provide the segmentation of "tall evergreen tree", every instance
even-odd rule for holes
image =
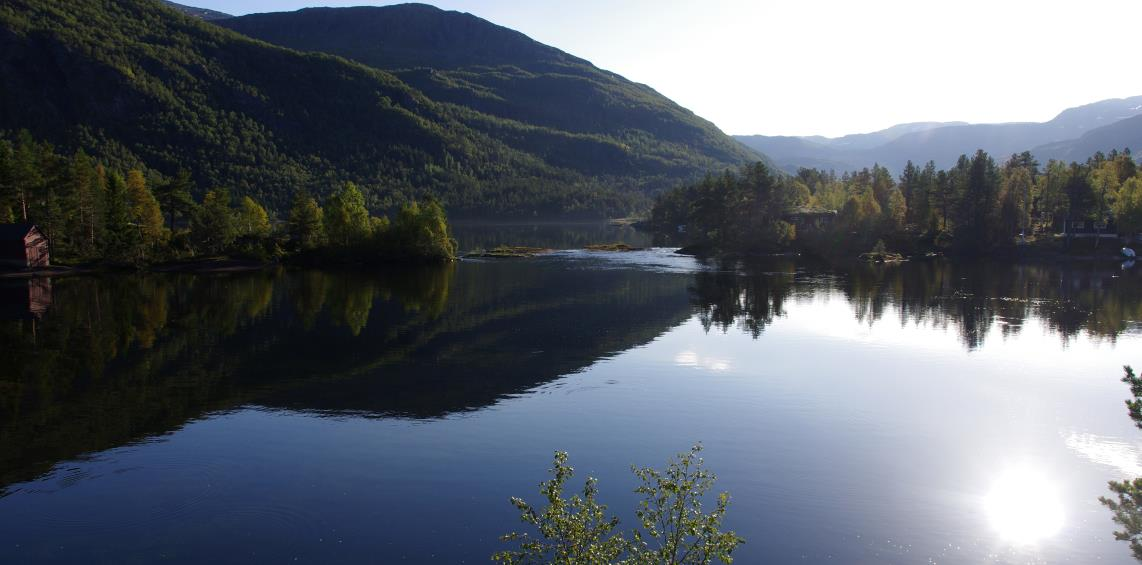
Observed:
[[[325,238],[323,216],[323,210],[305,190],[296,193],[289,217],[289,229],[291,242],[295,249],[305,251],[315,249],[325,244]]]
[[[19,200],[14,178],[14,151],[12,145],[8,140],[0,139],[0,223],[6,223],[15,222],[16,216],[13,211]]]
[[[215,254],[224,252],[232,245],[237,236],[234,214],[230,206],[231,197],[228,191],[219,189],[207,192],[191,219],[190,234],[192,242],[204,253]]]
[[[156,192],[156,197],[162,210],[166,213],[168,220],[168,230],[175,231],[177,219],[189,219],[194,213],[195,205],[191,195],[194,190],[194,184],[189,171],[183,169],[178,171],[175,177],[167,182],[158,185]]]
[[[132,259],[132,252],[136,247],[140,239],[138,229],[131,221],[130,205],[128,200],[126,184],[123,178],[117,173],[110,173],[107,178],[107,189],[105,193],[104,218],[105,230],[104,240],[102,245],[103,255],[107,258],[119,261]]]
[[[39,146],[27,130],[23,130],[18,134],[14,150],[11,167],[14,192],[18,202],[18,218],[24,222],[29,221],[29,214],[30,200],[43,182],[39,160]]]
[[[94,258],[98,252],[97,241],[102,235],[105,217],[104,210],[106,195],[100,172],[90,157],[83,150],[78,150],[69,161],[68,188],[70,201],[68,205],[71,220],[68,227],[68,233],[76,255],[81,258]]]
[[[1000,242],[1002,232],[1000,228],[999,205],[1000,181],[997,166],[989,155],[980,149],[971,159],[966,174],[961,179],[963,191],[957,208],[955,234],[957,245],[966,249],[980,251],[989,249]]]

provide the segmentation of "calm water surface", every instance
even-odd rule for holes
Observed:
[[[925,262],[893,267],[832,268],[787,258],[753,265],[710,265],[654,248],[624,255],[566,251],[534,260],[466,261],[448,268],[362,274],[307,271],[56,279],[49,284],[3,283],[0,292],[0,563],[486,562],[502,534],[519,527],[509,495],[536,500],[554,449],[568,450],[579,477],[596,476],[609,507],[633,524],[632,464],[662,466],[669,456],[702,441],[707,462],[733,499],[727,525],[745,538],[737,563],[1133,563],[1128,546],[1113,539],[1110,513],[1098,503],[1108,480],[1142,475],[1142,437],[1123,409],[1122,364],[1142,365],[1142,274],[1113,265],[1043,266]],[[513,236],[471,232],[467,249]]]

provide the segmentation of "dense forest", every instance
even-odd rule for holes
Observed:
[[[623,88],[607,86],[612,95],[600,101],[612,111],[640,116],[620,131],[573,130],[526,116],[495,111],[495,92],[457,75],[422,81],[440,100],[408,83],[414,79],[328,54],[305,53],[259,41],[190,16],[155,0],[14,0],[0,5],[0,131],[26,130],[70,153],[80,148],[118,170],[147,167],[170,177],[186,169],[202,197],[207,189],[226,186],[237,196],[255,198],[270,210],[284,213],[298,188],[322,198],[346,182],[356,182],[371,210],[393,210],[412,200],[433,196],[457,215],[614,217],[648,206],[648,193],[700,176],[704,171],[736,166],[758,157],[710,125],[649,90],[595,70]],[[484,106],[443,95],[454,90],[478,94]],[[585,87],[600,79],[578,77],[571,82]],[[519,84],[536,84],[537,80],[512,79]],[[562,81],[555,88],[588,99],[566,89]]]
[[[995,252],[1039,238],[1043,242],[1053,241],[1056,233],[1091,232],[1116,233],[1127,236],[1142,232],[1142,175],[1129,149],[1096,154],[1084,163],[1050,161],[1042,166],[1027,152],[1013,155],[1001,165],[983,151],[961,156],[953,168],[938,171],[933,161],[921,167],[909,162],[897,179],[881,165],[846,174],[803,168],[795,176],[781,176],[763,164],[748,165],[741,172],[712,175],[698,183],[678,188],[660,196],[653,209],[651,223],[662,232],[681,232],[689,244],[715,252],[771,252],[797,247],[827,255],[868,251],[880,240],[900,252],[945,251],[978,254]]]
[[[393,219],[370,216],[360,189],[349,181],[333,189],[323,206],[303,189],[295,194],[287,217],[277,220],[252,196],[237,198],[224,187],[206,191],[199,201],[191,195],[199,193],[189,173],[184,170],[169,178],[147,169],[131,169],[125,172],[109,168],[80,149],[71,155],[60,155],[51,144],[37,141],[25,130],[12,140],[0,138],[0,223],[23,222],[36,224],[49,238],[55,263],[106,263],[140,265],[163,261],[231,255],[260,260],[279,259],[289,254],[297,258],[363,262],[374,260],[446,261],[456,257],[456,249],[443,208],[435,201],[405,203]]]
[[[590,136],[624,146],[643,165],[646,184],[659,174],[676,177],[687,169],[702,171],[759,157],[698,116],[646,86],[599,68],[586,61],[471,14],[444,10],[424,4],[403,4],[390,6],[341,8],[308,8],[294,12],[254,14],[215,21],[219,25],[276,45],[336,55],[390,72],[434,100],[474,109],[478,114],[463,118],[467,125],[495,136],[488,115],[548,131],[550,135]],[[613,169],[615,152],[605,151],[587,156],[570,147],[544,155],[544,160],[584,171]],[[529,139],[499,138],[519,150],[529,151]]]

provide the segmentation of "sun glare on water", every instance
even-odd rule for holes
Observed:
[[[1019,469],[1006,472],[1000,476],[985,499],[985,509],[992,526],[1005,541],[1017,545],[1031,545],[1055,535],[1060,531],[1063,521],[1063,512],[1056,487],[1040,473],[1031,469]]]

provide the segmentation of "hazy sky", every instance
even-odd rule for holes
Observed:
[[[835,135],[871,131],[908,121],[1046,121],[1064,108],[1108,98],[1142,95],[1142,69],[1137,61],[1142,20],[1142,0],[786,0],[581,0],[562,2],[540,0],[432,0],[440,8],[465,11],[516,30],[655,89],[732,134]],[[185,3],[236,14],[291,10],[314,5],[338,6],[399,3],[362,0],[181,0]]]

